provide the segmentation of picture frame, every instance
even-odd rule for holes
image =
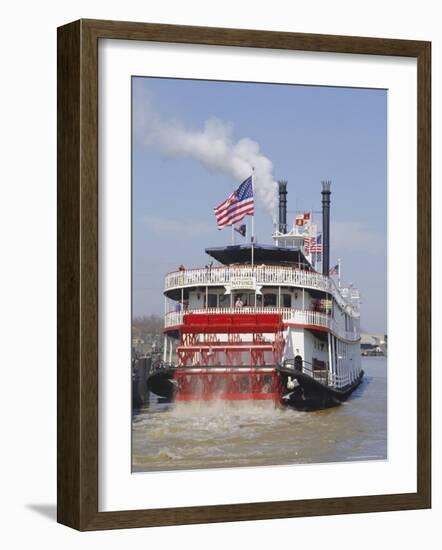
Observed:
[[[58,241],[58,318],[57,501],[57,518],[60,523],[82,531],[93,530],[296,517],[431,508],[431,152],[431,42],[294,33],[94,20],[80,20],[58,28],[58,210],[57,219]],[[412,57],[417,60],[417,190],[417,273],[418,277],[417,330],[417,492],[407,493],[199,506],[101,512],[98,505],[98,444],[99,438],[98,405],[98,329],[99,288],[98,263],[99,194],[98,189],[98,63],[98,42],[103,39],[143,41],[256,48],[380,56]]]

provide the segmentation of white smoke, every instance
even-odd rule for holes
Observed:
[[[199,162],[209,171],[223,173],[240,182],[247,178],[253,171],[255,193],[260,203],[273,215],[275,207],[277,185],[272,175],[273,165],[271,161],[260,152],[259,144],[255,141],[246,137],[234,143],[233,136],[233,127],[232,123],[226,123],[215,117],[209,118],[202,129],[187,129],[179,122],[163,119],[150,108],[150,102],[144,97],[143,108],[137,112],[137,125],[142,132],[145,145],[157,149],[165,156],[174,158],[181,157],[191,158]]]

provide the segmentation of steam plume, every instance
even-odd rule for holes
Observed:
[[[209,118],[202,129],[188,129],[178,122],[163,119],[150,109],[150,102],[144,97],[143,104],[143,109],[138,112],[136,122],[143,135],[144,143],[149,147],[156,148],[162,155],[174,158],[181,157],[191,158],[199,162],[209,171],[223,173],[240,182],[250,175],[254,168],[254,184],[256,196],[261,204],[273,215],[275,207],[277,185],[272,175],[273,165],[271,161],[260,152],[259,143],[247,137],[243,138],[236,142],[232,141],[233,127],[232,123],[226,123],[215,117]]]

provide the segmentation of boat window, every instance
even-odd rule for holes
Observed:
[[[220,295],[219,298],[219,307],[230,307],[230,302],[231,298],[230,295]]]
[[[243,294],[242,299],[244,303],[245,306],[254,306],[255,304],[255,294],[253,293],[246,293],[248,294]],[[260,295],[256,295],[256,305],[258,306],[262,304],[262,298]]]
[[[291,295],[289,294],[282,294],[282,304],[280,304],[284,307],[289,308],[291,307]]]
[[[277,295],[275,294],[264,294],[264,307],[269,307],[278,305],[277,304]]]
[[[218,298],[216,294],[208,294],[207,299],[208,297],[207,304],[205,304],[205,308],[206,307],[212,308],[217,307],[217,298]]]

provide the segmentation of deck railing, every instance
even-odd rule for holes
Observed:
[[[306,362],[304,362],[302,366],[301,371],[319,382],[335,388],[343,388],[350,385],[359,376],[359,372],[351,370],[338,374],[325,369],[323,370],[318,370],[312,369],[312,365]],[[284,364],[285,367],[292,367],[295,373],[295,368],[293,364],[291,366],[289,361]]]
[[[281,314],[284,322],[288,324],[303,325],[328,329],[340,338],[356,342],[359,338],[359,334],[355,332],[348,332],[341,329],[333,318],[326,314],[320,312],[309,310],[301,310],[292,308],[276,307],[247,306],[239,308],[235,307],[218,308],[187,309],[184,311],[174,311],[168,312],[165,316],[165,328],[180,326],[183,322],[183,317],[185,313],[200,314],[261,314],[265,313],[274,314]]]
[[[186,269],[170,273],[165,277],[165,292],[175,289],[198,286],[211,286],[230,285],[239,289],[243,283],[247,289],[251,286],[287,286],[311,288],[331,293],[342,308],[347,306],[355,315],[354,304],[349,303],[332,279],[319,273],[289,267],[264,265],[251,267],[247,266],[224,266],[195,269]]]

